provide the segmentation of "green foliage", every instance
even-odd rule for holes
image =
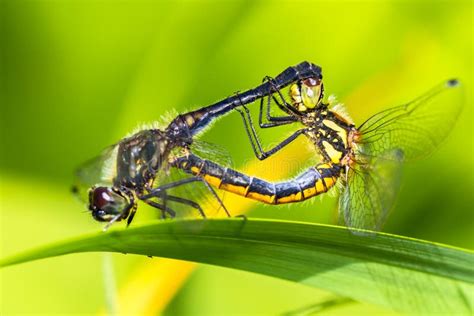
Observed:
[[[446,78],[458,77],[467,91],[463,112],[446,141],[432,157],[404,167],[401,190],[384,231],[472,249],[474,245],[472,215],[474,176],[472,117],[473,55],[472,1],[398,1],[223,1],[207,0],[185,1],[32,1],[2,0],[0,6],[0,200],[1,258],[19,250],[101,229],[69,193],[74,168],[128,133],[141,123],[158,120],[168,111],[181,112],[202,106],[259,83],[264,75],[274,75],[286,67],[306,59],[323,66],[326,94],[334,94],[347,105],[349,114],[359,123],[383,107],[404,103]],[[96,313],[105,304],[101,254],[88,253],[35,262],[0,270],[0,314],[47,314]],[[273,278],[210,266],[200,266],[165,312],[169,315],[222,315],[236,310],[243,314],[279,314],[321,301],[330,293]],[[333,224],[336,199],[326,195],[321,199],[279,208],[251,204],[252,216]],[[238,113],[233,113],[219,121],[203,136],[205,140],[224,146],[230,151],[236,168],[242,169],[253,156]],[[133,278],[137,268],[154,261],[142,256],[112,254],[119,290]],[[284,138],[295,126],[258,131],[267,146]],[[381,314],[373,305],[353,303],[346,306],[341,314]],[[430,287],[410,287],[408,293],[436,291],[437,282]],[[300,170],[307,161],[286,161],[285,165]],[[353,293],[359,292],[359,281],[347,278]],[[134,224],[144,220],[148,211],[141,207]],[[261,162],[262,171],[283,167]],[[429,300],[433,310],[445,300]],[[300,143],[287,149],[299,152],[304,144]],[[402,286],[405,278],[392,281]]]
[[[169,221],[126,229],[113,230],[106,233],[94,234],[64,242],[47,246],[5,259],[0,262],[1,267],[39,259],[73,253],[99,251],[129,253],[172,258],[211,264],[254,272],[329,290],[343,296],[407,312],[469,312],[473,304],[472,295],[474,280],[473,270],[474,256],[472,252],[423,241],[398,236],[379,233],[356,235],[341,227],[300,223],[296,222],[247,219],[225,219],[221,220],[181,220]]]

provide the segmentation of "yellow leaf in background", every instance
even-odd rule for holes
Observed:
[[[120,291],[118,298],[118,313],[125,315],[155,315],[164,309],[179,290],[190,274],[196,266],[196,263],[162,258],[140,264],[131,275],[133,276]],[[106,315],[106,312],[100,311],[99,315]]]

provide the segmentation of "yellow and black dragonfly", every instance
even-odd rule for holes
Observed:
[[[242,99],[241,108],[235,108],[242,116],[248,137],[257,158],[262,160],[274,154],[301,135],[306,136],[313,144],[321,159],[320,163],[289,180],[275,183],[247,175],[192,154],[178,158],[173,164],[190,174],[201,177],[214,187],[269,204],[278,204],[298,202],[326,192],[340,182],[342,189],[339,200],[339,217],[348,227],[375,230],[380,230],[394,202],[400,180],[400,169],[402,162],[416,159],[428,155],[445,139],[456,120],[461,108],[459,81],[449,80],[437,86],[418,98],[405,104],[387,109],[371,116],[357,127],[340,104],[328,104],[323,101],[324,89],[321,75],[296,81],[290,86],[288,93],[291,101],[286,101],[276,80],[267,77],[266,82],[273,86],[268,96],[260,102],[259,124],[260,128],[269,128],[297,122],[303,126],[272,149],[264,151],[259,141],[248,109]],[[275,104],[286,114],[282,116],[272,116],[271,108]]]
[[[209,160],[223,155],[215,151],[215,146],[203,146],[204,142],[198,142],[193,139],[215,119],[227,113],[236,107],[253,102],[271,94],[273,89],[281,89],[295,82],[309,78],[321,78],[321,67],[305,62],[295,66],[287,68],[271,82],[265,82],[255,88],[227,98],[214,104],[189,113],[179,115],[165,128],[152,127],[144,128],[121,140],[107,149],[99,156],[83,164],[76,172],[76,183],[72,189],[87,202],[89,210],[96,220],[108,223],[105,229],[115,222],[127,219],[127,224],[131,223],[137,209],[137,201],[142,201],[160,210],[163,218],[176,216],[175,210],[171,208],[167,202],[182,204],[197,210],[204,217],[206,216],[201,206],[192,197],[197,195],[196,186],[186,192],[186,197],[170,194],[169,191],[178,187],[191,185],[201,181],[229,216],[229,213],[216,193],[201,175],[175,180],[170,174],[170,167],[177,165],[176,160],[193,152],[199,154],[203,153]]]

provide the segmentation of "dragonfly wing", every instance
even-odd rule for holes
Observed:
[[[103,150],[101,154],[85,162],[76,169],[73,189],[77,194],[80,199],[84,202],[88,202],[88,191],[92,186],[101,185],[111,185],[115,174],[115,168],[118,145],[117,143]]]
[[[234,166],[233,161],[227,149],[217,144],[206,142],[202,140],[196,140],[193,142],[192,149],[193,153],[204,159],[211,161],[220,165],[224,167],[233,168]],[[205,193],[201,198],[201,199],[214,214],[224,214],[224,211],[213,194],[209,190],[208,188],[204,186],[206,195]],[[227,194],[226,191],[222,190],[215,189],[216,194],[218,195],[222,202],[225,202],[225,198]]]
[[[233,161],[227,149],[217,144],[211,143],[201,140],[194,140],[191,149],[193,153],[200,157],[214,162],[220,165],[227,167],[233,167]]]
[[[406,104],[384,110],[374,115],[364,122],[358,129],[361,135],[360,150],[363,154],[370,156],[377,156],[393,149],[403,150],[404,160],[413,160],[430,154],[446,137],[456,121],[462,107],[462,95],[460,85],[457,80],[449,80],[435,87],[420,97]]]
[[[377,231],[381,229],[386,220],[393,205],[399,188],[403,153],[399,150],[393,150],[378,157],[366,157],[364,162],[355,165],[353,168],[349,169],[339,201],[339,218],[344,220],[345,225],[351,228]],[[359,157],[361,159],[365,157]]]

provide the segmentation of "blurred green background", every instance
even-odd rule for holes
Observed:
[[[171,109],[181,112],[205,105],[257,84],[264,75],[275,75],[288,66],[307,59],[323,67],[326,91],[346,103],[350,114],[358,122],[382,108],[409,100],[444,79],[458,77],[463,82],[465,97],[464,109],[446,142],[430,158],[406,166],[399,198],[385,229],[390,232],[474,249],[472,206],[474,202],[472,103],[473,57],[472,1],[63,1],[27,1],[3,0],[0,4],[0,81],[1,257],[48,242],[101,229],[69,193],[74,168],[142,123],[158,120]],[[33,313],[96,313],[105,307],[101,254],[80,254],[25,264],[0,271],[0,314]],[[275,314],[289,312],[330,298],[331,294],[282,281],[227,269],[203,266],[196,271],[166,309],[167,315],[240,313]],[[310,202],[279,207],[268,207],[253,203],[251,216],[334,223],[336,196],[326,196]],[[238,115],[233,113],[218,122],[202,138],[226,147],[238,169],[254,159]],[[152,260],[135,256],[113,255],[118,288],[128,283],[138,267]],[[323,311],[326,315],[354,313],[384,312],[372,306],[351,303]],[[269,144],[281,139],[295,127],[290,127],[261,132],[264,143]],[[288,151],[299,151],[304,142],[289,146]]]

